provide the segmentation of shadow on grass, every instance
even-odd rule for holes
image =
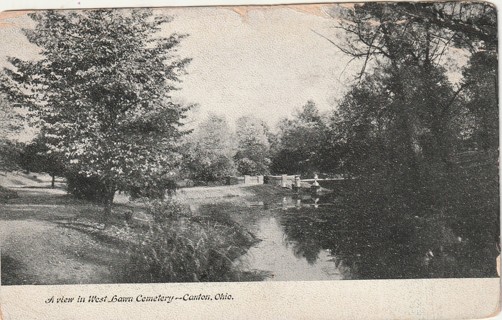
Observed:
[[[77,222],[57,222],[55,223],[61,227],[78,231],[84,234],[89,236],[100,243],[108,245],[113,247],[114,249],[123,250],[125,251],[130,245],[129,241],[118,238],[118,237],[105,234],[101,229],[93,225],[87,223]]]
[[[13,285],[32,284],[36,284],[33,278],[27,275],[23,272],[24,266],[22,262],[15,259],[5,254],[1,254],[1,285]]]
[[[19,197],[18,193],[16,191],[0,186],[0,203],[5,203],[9,200],[14,199]]]

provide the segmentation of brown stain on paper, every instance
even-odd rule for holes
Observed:
[[[228,9],[240,15],[244,22],[246,22],[249,16],[249,13],[254,10],[264,11],[278,9],[282,9],[286,8],[301,13],[320,17],[329,19],[333,19],[333,15],[329,12],[328,8],[335,6],[350,10],[354,8],[357,3],[340,3],[334,2],[332,3],[304,4],[292,4],[286,5],[282,4],[262,5],[253,5],[231,6],[213,6],[216,8]]]
[[[209,7],[227,9],[231,10],[240,15],[243,19],[247,19],[250,11],[256,10],[260,10],[264,11],[269,10],[287,8],[298,12],[317,16],[327,18],[331,17],[324,9],[331,6],[336,3],[320,3],[318,4],[302,4],[280,5],[282,4],[274,5],[253,5],[231,6],[206,6]],[[15,26],[15,23],[4,21],[6,20],[16,18],[27,14],[34,11],[23,10],[25,11],[8,11],[0,12],[0,28],[7,27],[11,27]],[[352,8],[354,4],[352,3],[338,3],[337,5],[348,8]],[[177,7],[180,8],[191,8],[189,7]]]
[[[15,26],[15,23],[9,22],[5,20],[16,18],[27,14],[34,11],[3,11],[5,12],[0,12],[0,28],[11,27]]]
[[[268,10],[280,8],[288,8],[299,12],[304,13],[310,14],[322,17],[327,17],[328,15],[322,9],[330,4],[312,4],[304,5],[300,4],[298,5],[279,5],[257,6],[239,6],[229,7],[227,8],[239,14],[243,18],[247,18],[250,11],[255,10]]]

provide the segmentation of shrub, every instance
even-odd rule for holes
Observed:
[[[66,173],[67,187],[67,191],[74,196],[79,199],[83,199],[98,202],[103,202],[106,194],[106,189],[104,184],[100,182],[99,177],[87,177],[83,175],[77,173],[71,172]]]
[[[146,230],[138,233],[138,243],[131,247],[131,266],[128,266],[128,274],[134,274],[134,280],[138,282],[180,282],[203,281],[221,281],[230,280],[233,274],[233,260],[239,256],[245,253],[254,240],[241,226],[231,220],[194,214],[187,208],[174,200],[151,202],[147,210],[153,217],[154,221]]]
[[[177,188],[176,182],[172,180],[168,179],[161,179],[152,179],[149,184],[145,185],[132,185],[128,190],[130,196],[133,200],[141,198],[156,199],[164,199],[166,193],[170,195],[176,192]]]

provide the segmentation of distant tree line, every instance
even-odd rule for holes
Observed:
[[[181,176],[192,180],[196,183],[223,183],[228,176],[283,174],[293,174],[312,175],[323,171],[326,162],[322,148],[328,131],[327,124],[328,119],[326,115],[322,115],[313,101],[308,101],[302,108],[297,110],[291,117],[280,120],[275,129],[271,129],[265,121],[254,116],[249,115],[238,118],[235,123],[235,129],[232,130],[224,115],[211,114],[194,129],[193,133],[185,137],[182,149],[184,154],[180,174]]]

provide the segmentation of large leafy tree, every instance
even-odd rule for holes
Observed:
[[[340,102],[330,119],[328,140],[331,144],[331,157],[333,170],[357,175],[368,172],[373,172],[382,166],[382,158],[387,156],[385,148],[388,138],[385,132],[390,120],[387,113],[381,112],[385,107],[391,104],[391,98],[387,93],[383,82],[386,77],[381,71],[376,73],[362,81],[358,85],[351,88]]]
[[[185,144],[183,166],[185,175],[198,183],[213,182],[222,182],[225,177],[233,175],[236,173],[233,157],[236,152],[236,146],[234,141],[234,137],[225,117],[214,114],[209,114],[207,118],[198,125],[194,130],[193,134],[187,137]]]
[[[234,158],[239,172],[244,175],[263,175],[269,173],[269,166],[271,161],[269,157],[270,150],[269,133],[269,129],[264,121],[253,116],[244,116],[236,120],[236,133],[238,145],[238,150]]]
[[[20,113],[10,104],[4,96],[0,96],[0,136],[2,140],[6,140],[9,135],[12,135],[20,131],[22,127],[22,117]]]
[[[498,133],[499,124],[498,119],[498,64],[496,52],[488,51],[481,51],[472,55],[468,64],[463,72],[466,89],[463,95],[466,101],[467,110],[472,117],[472,127],[476,130],[471,130],[467,134],[476,145],[484,150],[493,149],[497,149],[499,144]]]
[[[184,133],[180,127],[187,107],[175,103],[170,96],[190,59],[180,59],[175,50],[185,36],[174,33],[165,37],[161,32],[163,27],[172,18],[154,16],[151,10],[132,10],[45,11],[31,13],[30,17],[37,23],[34,29],[24,31],[29,41],[40,47],[40,59],[35,61],[24,61],[14,57],[8,59],[13,66],[4,70],[2,86],[11,100],[31,109],[31,117],[37,118],[51,142],[49,147],[64,157],[70,170],[79,175],[98,181],[103,188],[103,199],[106,213],[110,212],[115,191],[153,184],[180,161],[176,151],[178,138]]]
[[[6,100],[3,96],[0,96],[0,170],[5,171],[10,171],[18,168],[18,163],[21,146],[17,143],[8,138],[21,130],[21,115]]]
[[[356,114],[367,118],[346,128],[354,131],[353,135],[362,128],[361,123],[379,124],[385,122],[385,126],[379,126],[380,131],[385,131],[385,144],[387,148],[385,159],[392,169],[414,175],[418,172],[422,156],[434,163],[449,165],[449,157],[451,145],[453,121],[460,109],[462,93],[470,86],[470,81],[461,82],[456,87],[449,82],[444,64],[452,47],[463,49],[467,48],[473,52],[480,50],[492,50],[496,44],[495,30],[496,22],[496,14],[493,8],[486,4],[422,3],[367,3],[342,10],[341,21],[338,26],[346,36],[342,41],[330,41],[342,51],[354,58],[362,60],[362,68],[358,75],[359,82],[353,86],[361,88],[349,92],[349,96],[357,91],[364,92],[372,74],[379,72],[385,76],[378,76],[379,89],[365,95],[355,95],[350,103],[346,97],[343,108],[345,116],[351,119]],[[380,110],[376,113],[372,111],[376,106]],[[383,104],[377,102],[385,100]]]
[[[285,173],[292,174],[300,174],[308,176],[322,171],[322,164],[324,155],[323,148],[326,138],[326,127],[325,122],[317,107],[313,101],[309,101],[290,119],[283,119],[279,124],[278,142],[279,146],[274,157],[272,165],[272,171],[279,174]]]
[[[356,5],[353,10],[349,10],[345,14],[347,21],[342,22],[340,26],[347,34],[346,42],[343,46],[343,50],[352,56],[365,59],[359,76],[360,80],[367,75],[368,62],[374,60],[387,75],[382,84],[385,88],[382,93],[390,99],[387,104],[381,105],[380,115],[384,113],[391,114],[387,117],[393,119],[387,126],[387,130],[392,133],[388,142],[395,155],[390,154],[390,160],[398,170],[405,170],[412,173],[417,171],[417,151],[420,150],[419,134],[426,129],[420,127],[419,114],[431,114],[428,109],[437,106],[428,104],[432,99],[442,103],[441,97],[432,97],[440,88],[440,82],[427,82],[423,75],[429,73],[437,73],[438,64],[446,47],[445,38],[451,36],[443,30],[439,30],[420,17],[415,18],[412,11],[422,9],[421,4],[412,7],[398,4],[385,4],[369,3],[362,5]],[[431,100],[425,101],[427,91]],[[356,40],[357,45],[352,44],[351,40]],[[420,99],[416,101],[418,95]]]

